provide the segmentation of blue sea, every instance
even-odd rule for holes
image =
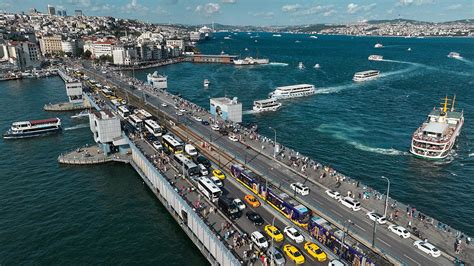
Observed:
[[[274,113],[244,115],[244,121],[257,123],[262,134],[274,136],[268,127],[276,128],[278,141],[381,191],[385,191],[386,183],[380,176],[388,176],[391,181],[391,196],[472,235],[474,230],[470,223],[474,214],[472,192],[474,188],[474,105],[472,101],[474,94],[474,39],[454,38],[434,38],[416,39],[368,37],[327,36],[311,39],[308,35],[284,34],[279,38],[267,33],[258,33],[259,37],[251,38],[245,33],[239,33],[230,40],[222,39],[229,34],[215,34],[216,38],[197,45],[203,53],[214,54],[225,53],[237,55],[269,58],[275,64],[239,68],[232,65],[182,63],[155,69],[168,76],[169,90],[208,109],[210,97],[238,97],[249,111],[254,100],[263,99],[277,86],[305,83],[315,84],[318,92],[315,96],[285,102],[280,110]],[[0,201],[1,205],[0,236],[3,245],[0,251],[0,264],[36,263],[41,264],[89,264],[93,263],[156,264],[166,260],[171,265],[201,265],[207,262],[159,202],[153,196],[129,165],[113,164],[91,167],[72,167],[59,165],[56,158],[59,154],[94,142],[86,121],[75,121],[69,118],[73,113],[47,113],[42,110],[44,103],[67,101],[64,84],[59,77],[0,82],[0,123],[5,131],[13,121],[36,119],[58,116],[62,119],[65,130],[59,135],[26,140],[0,141]],[[457,107],[464,110],[465,124],[451,159],[440,162],[431,162],[413,158],[408,152],[412,132],[425,120],[433,106],[438,106],[444,96],[456,94]],[[354,72],[378,68],[383,75],[377,80],[356,84],[351,81]],[[370,54],[379,54],[389,61],[376,62],[366,60]],[[446,55],[452,51],[461,53],[463,60],[450,59]],[[142,80],[152,69],[134,72]],[[206,77],[212,83],[208,89],[203,88],[203,81]],[[382,43],[385,47],[381,49],[373,48],[375,43]],[[299,61],[307,67],[303,71],[297,68]],[[320,70],[312,67],[317,63],[321,65]]]

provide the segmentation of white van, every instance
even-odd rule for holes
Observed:
[[[342,198],[339,200],[342,204],[343,205],[353,210],[354,211],[358,211],[361,209],[361,205],[359,201],[356,200],[349,196],[345,196],[347,197]]]
[[[211,176],[210,178],[213,183],[217,186],[219,187],[223,187],[223,183],[222,182],[219,178],[215,176]]]
[[[185,151],[188,155],[193,156],[197,156],[198,154],[198,153],[196,149],[193,145],[189,144],[186,144],[185,147]]]
[[[209,173],[207,168],[202,164],[198,164],[198,167],[201,175],[203,176],[207,176]]]
[[[295,183],[290,184],[290,188],[295,191],[295,192],[300,194],[304,196],[309,194],[310,191],[308,187],[303,184],[299,182]]]
[[[268,248],[268,243],[265,237],[258,231],[256,231],[251,234],[251,239],[254,244],[259,248],[261,249],[265,249]]]

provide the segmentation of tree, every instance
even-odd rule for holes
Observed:
[[[83,53],[83,58],[86,59],[90,59],[92,54],[91,51],[87,50]]]

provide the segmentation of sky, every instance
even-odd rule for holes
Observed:
[[[81,9],[85,15],[100,16],[111,16],[124,18],[137,19],[152,23],[172,23],[193,24],[218,23],[232,25],[256,25],[260,26],[277,25],[298,25],[324,23],[350,23],[368,20],[389,19],[401,18],[437,22],[474,18],[474,0],[384,0],[380,1],[370,0],[333,0],[329,1],[313,0],[0,0],[0,9],[9,12],[16,12],[27,11],[31,8],[35,8],[41,12],[46,12],[48,3],[59,9],[67,11],[68,15],[72,15],[76,9]]]

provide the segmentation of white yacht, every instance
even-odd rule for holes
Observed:
[[[301,62],[299,62],[298,67],[300,69],[304,69],[305,67],[303,63]]]
[[[412,49],[410,47],[406,50],[408,51],[411,51]]]
[[[320,64],[318,63],[314,65],[314,68],[319,69],[320,68]]]
[[[368,58],[368,60],[375,61],[381,61],[383,60],[383,56],[379,55],[370,55]]]
[[[383,48],[383,45],[379,43],[378,43],[374,45],[374,48]]]
[[[204,79],[203,84],[203,86],[207,88],[209,86],[210,82],[208,79]]]
[[[455,96],[452,100],[450,109],[448,111],[448,103],[449,100],[446,96],[443,107],[438,109],[434,108],[429,115],[427,121],[422,124],[413,134],[410,152],[417,157],[427,159],[442,159],[447,157],[454,145],[456,140],[460,133],[464,122],[463,111],[459,112],[454,109]]]
[[[257,112],[273,111],[277,111],[281,106],[282,104],[277,101],[277,99],[271,98],[267,99],[254,101],[253,106],[253,110]]]
[[[354,74],[353,81],[365,81],[375,79],[380,75],[380,71],[378,70],[369,70],[367,71],[357,72]]]
[[[315,39],[319,38],[318,37],[314,35],[311,35],[310,38]]]
[[[162,75],[159,75],[157,71],[156,71],[152,74],[149,73],[147,76],[147,82],[157,89],[167,89],[167,77]]]
[[[277,99],[285,99],[301,97],[313,95],[316,93],[315,86],[311,84],[297,84],[299,85],[294,85],[278,87],[272,92],[269,95],[270,98]]]
[[[448,55],[449,58],[462,59],[462,57],[459,53],[455,52],[450,52]]]

